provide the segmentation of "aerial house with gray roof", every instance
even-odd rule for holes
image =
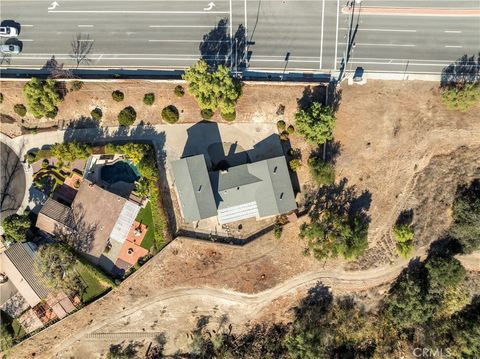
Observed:
[[[216,216],[220,225],[240,220],[254,217],[258,219],[288,213],[297,208],[286,161],[283,156],[268,159],[252,163],[241,164],[224,170],[208,171],[204,155],[203,154],[180,159],[172,162],[172,169],[181,210],[184,220],[189,223]]]

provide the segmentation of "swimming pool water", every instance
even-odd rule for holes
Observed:
[[[111,165],[106,165],[101,168],[101,179],[106,182],[110,184],[121,181],[129,183],[133,183],[141,177],[136,167],[132,164],[126,161],[118,161]]]

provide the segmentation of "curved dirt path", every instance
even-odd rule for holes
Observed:
[[[208,288],[188,288],[184,287],[163,290],[156,295],[137,303],[132,307],[95,325],[79,331],[52,349],[52,355],[56,354],[63,355],[95,354],[102,347],[106,350],[111,343],[113,334],[123,333],[123,339],[136,339],[143,332],[146,338],[153,332],[166,334],[168,338],[166,352],[174,352],[181,347],[185,348],[188,342],[187,333],[194,328],[199,316],[208,316],[214,322],[223,315],[228,315],[228,322],[235,326],[239,326],[254,319],[265,309],[275,301],[286,296],[293,295],[314,285],[319,282],[327,286],[331,286],[334,292],[358,291],[375,287],[393,281],[407,264],[409,260],[401,260],[392,265],[369,270],[353,272],[335,271],[330,270],[313,272],[306,272],[291,278],[272,288],[255,294],[247,294],[224,289]],[[471,255],[459,257],[467,269],[480,271],[480,252]]]

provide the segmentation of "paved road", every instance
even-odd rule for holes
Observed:
[[[40,68],[53,56],[59,61],[69,66],[77,66],[72,54],[71,42],[79,35],[83,46],[92,45],[86,61],[80,62],[80,67],[133,68],[153,68],[176,69],[191,65],[202,55],[210,61],[225,61],[233,67],[241,66],[248,57],[250,70],[297,71],[331,71],[338,70],[347,45],[350,25],[355,29],[357,25],[349,66],[360,66],[373,71],[438,73],[444,67],[465,54],[474,55],[480,50],[480,16],[448,16],[368,15],[361,12],[368,7],[392,7],[480,9],[479,0],[447,1],[412,1],[372,0],[365,0],[355,8],[353,19],[341,10],[346,6],[346,0],[213,0],[215,6],[208,10],[209,0],[154,1],[148,0],[133,1],[121,0],[58,0],[58,6],[48,11],[51,0],[3,0],[0,5],[3,24],[15,22],[21,31],[19,38],[23,47],[22,54],[3,59],[3,66]]]

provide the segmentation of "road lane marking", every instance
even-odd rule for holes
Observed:
[[[462,31],[458,30],[446,30],[443,32],[448,33],[462,33]]]
[[[390,44],[372,43],[355,43],[356,46],[377,46],[402,47],[416,47],[416,45],[412,44]],[[342,45],[346,45],[346,43],[339,43]]]
[[[463,46],[457,45],[445,45],[445,48],[463,48]]]
[[[319,70],[323,69],[322,68],[323,52],[323,44],[324,26],[324,22],[325,4],[325,0],[322,0],[322,16],[321,35],[321,42],[320,53]]]
[[[384,29],[366,28],[359,28],[358,31],[369,31],[388,32],[417,32],[417,30],[409,29]],[[348,30],[348,28],[340,28],[340,30]]]
[[[21,25],[21,27],[34,27],[34,25],[32,25],[28,24],[30,25],[23,24],[25,25]]]
[[[194,43],[202,42],[207,43],[221,43],[223,42],[230,43],[230,40],[209,40],[205,41],[201,39],[195,40],[182,40],[162,39],[150,39],[149,42],[175,42]]]
[[[35,40],[31,39],[19,39],[19,41],[24,42],[32,42]]]
[[[94,25],[78,25],[78,27],[84,28],[85,27],[94,27]]]
[[[211,11],[207,12],[203,11],[157,11],[151,10],[153,11],[143,10],[52,10],[47,13],[91,13],[106,14],[110,13],[115,14],[208,14],[206,15],[213,14],[229,14],[229,11]]]
[[[80,39],[77,41],[82,42],[92,42],[95,40],[93,39]]]
[[[207,28],[211,29],[213,27],[209,25],[149,25],[149,28]],[[228,26],[215,26],[218,28],[226,27]]]
[[[337,68],[337,60],[338,42],[338,38],[339,26],[338,28],[339,22],[339,13],[340,9],[339,0],[337,0],[337,10],[336,25],[336,29],[335,46],[334,65],[334,70],[338,69]]]

